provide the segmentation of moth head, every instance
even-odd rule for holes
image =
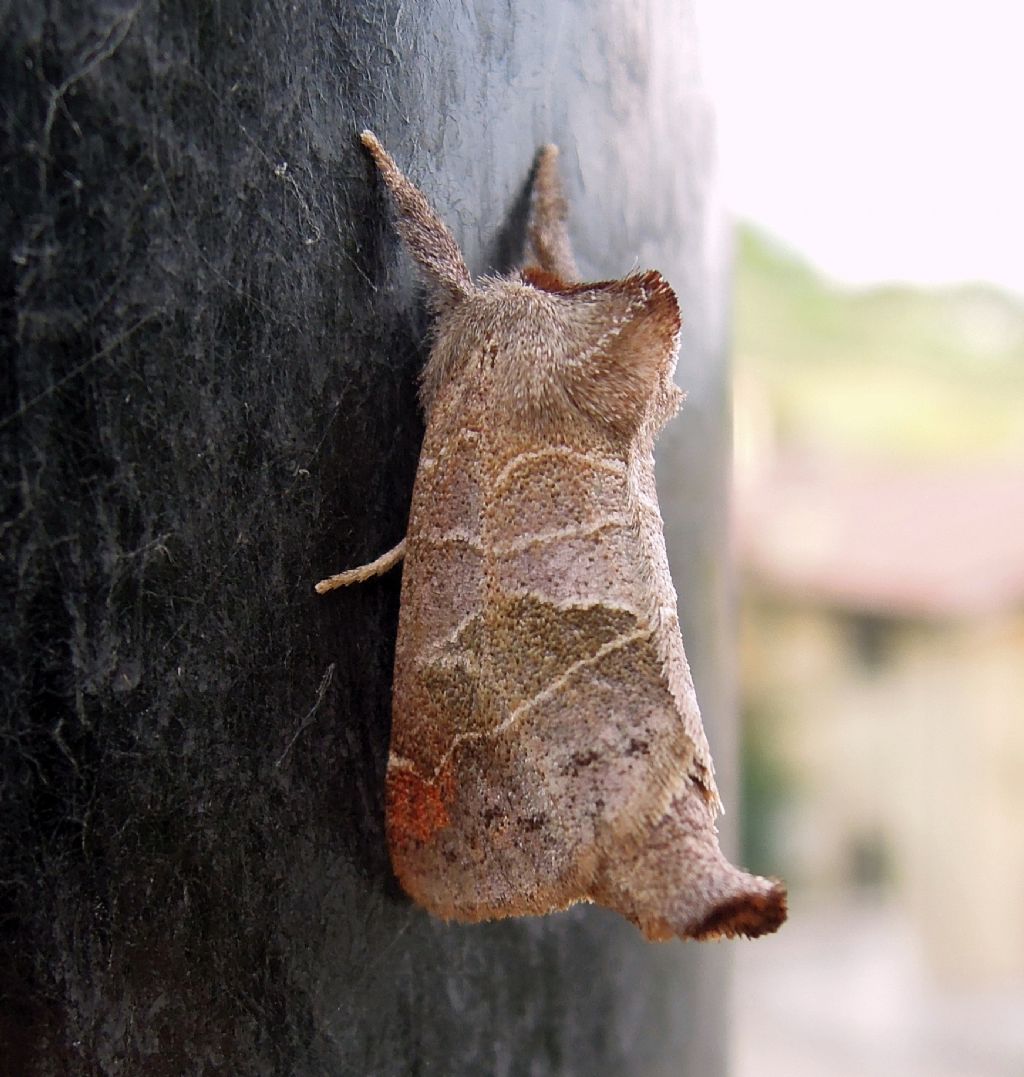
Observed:
[[[435,348],[423,379],[424,402],[427,408],[446,381],[465,377],[492,384],[502,419],[526,424],[539,434],[589,426],[617,440],[630,438],[646,425],[657,429],[677,408],[680,395],[672,383],[681,322],[675,293],[660,274],[652,271],[618,280],[571,285],[541,270],[531,269],[516,277],[480,281],[476,290],[442,313],[435,327]]]
[[[633,438],[642,428],[653,433],[677,410],[681,395],[672,382],[681,322],[675,293],[660,274],[652,271],[618,280],[571,285],[542,270],[531,269],[516,277],[485,280],[442,313],[436,323],[434,350],[423,376],[422,397],[426,412],[445,384],[465,378],[493,387],[493,401],[502,422],[523,424],[537,434],[559,436],[573,429],[591,429],[616,441]]]
[[[585,284],[569,284],[541,270],[530,269],[521,278],[542,303],[555,304],[561,329],[557,347],[526,358],[524,403],[532,413],[542,415],[553,403],[619,438],[630,438],[645,425],[659,426],[676,410],[679,395],[672,382],[681,325],[678,303],[673,290],[659,273],[651,271],[622,279]]]

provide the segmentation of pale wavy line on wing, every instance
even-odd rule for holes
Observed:
[[[433,781],[460,745],[467,741],[487,738],[506,731],[517,723],[534,708],[554,695],[578,673],[597,664],[608,655],[631,644],[651,639],[655,633],[655,628],[641,628],[623,634],[601,646],[593,654],[575,661],[531,698],[522,702],[501,722],[489,729],[481,731],[473,730],[455,734],[447,750],[443,753],[428,780]],[[401,769],[417,769],[413,761],[396,753],[389,753],[389,764]]]
[[[611,527],[629,527],[632,521],[628,513],[613,513],[590,521],[537,531],[522,535],[514,539],[493,542],[491,549],[494,553],[503,554],[519,552],[530,547],[572,538],[582,538],[595,535]]]
[[[551,446],[537,450],[528,450],[518,454],[506,463],[495,478],[493,485],[495,490],[500,489],[516,469],[533,461],[552,457],[562,457],[580,461],[600,470],[622,476],[626,471],[626,466],[623,461],[615,457],[591,454],[568,446]]]
[[[522,551],[536,545],[541,545],[566,539],[590,537],[612,527],[630,527],[633,521],[629,513],[612,513],[587,521],[527,533],[512,539],[491,541],[488,545],[479,534],[465,528],[453,528],[441,532],[424,529],[417,533],[416,540],[432,546],[445,546],[464,545],[481,554],[491,553],[499,556]]]

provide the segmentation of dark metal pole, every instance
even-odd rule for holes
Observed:
[[[728,752],[732,715],[724,534],[727,455],[722,256],[714,229],[708,109],[693,67],[694,31],[689,3],[387,3],[52,5],[11,5],[1,55],[5,257],[2,264],[4,573],[2,781],[0,799],[0,1069],[19,1074],[183,1073],[680,1075],[724,1072],[724,947],[651,945],[617,916],[587,907],[556,917],[473,927],[441,925],[410,905],[392,883],[383,839],[382,792],[398,574],[320,601],[312,581],[384,551],[402,537],[421,430],[414,378],[424,354],[422,302],[357,132],[371,125],[452,227],[475,273],[509,266],[524,216],[524,188],[537,144],[559,142],[581,272],[595,278],[658,267],[677,288],[686,321],[678,379],[690,401],[660,445],[660,478],[685,637],[727,800],[736,803]]]

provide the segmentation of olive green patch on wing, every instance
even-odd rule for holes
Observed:
[[[402,677],[396,677],[393,704],[392,748],[400,757],[413,762],[426,775],[432,774],[451,751],[458,738],[467,733],[482,733],[500,721],[500,714],[492,715],[492,708],[502,705],[481,673],[480,652],[483,622],[480,614],[474,614],[461,624],[451,637],[437,640],[423,652],[402,665]]]
[[[533,594],[495,596],[487,607],[486,630],[490,664],[498,693],[506,702],[510,711],[536,696],[577,663],[593,657],[604,645],[635,630],[638,618],[632,611],[598,604],[564,607],[555,606]]]
[[[470,723],[475,705],[479,673],[466,665],[416,665],[396,687],[394,697],[391,748],[398,756],[410,761],[425,775],[432,775],[449,751],[456,735],[465,730]]]

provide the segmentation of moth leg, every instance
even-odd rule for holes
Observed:
[[[549,144],[542,147],[538,154],[535,171],[528,228],[529,251],[524,268],[538,268],[554,275],[566,282],[578,281],[578,272],[573,255],[567,226],[568,202],[564,194],[557,162],[559,152],[557,146]]]
[[[406,549],[406,541],[404,537],[396,546],[373,561],[353,569],[331,576],[320,581],[314,586],[317,594],[324,594],[333,589],[359,583],[378,575],[386,573],[398,564],[404,557]]]

